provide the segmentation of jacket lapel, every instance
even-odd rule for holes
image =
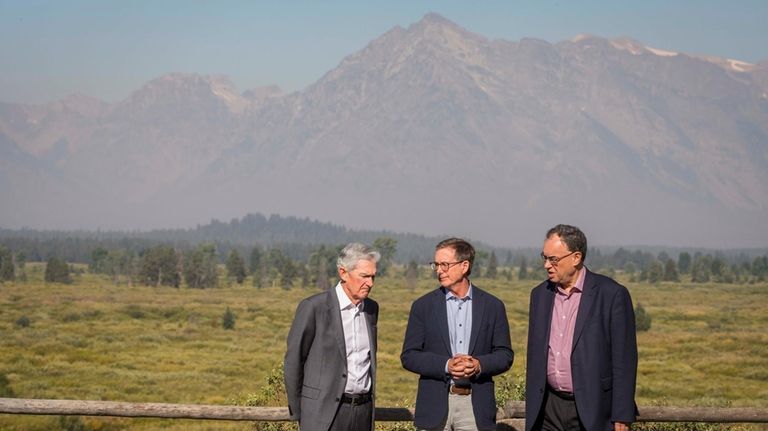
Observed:
[[[440,328],[440,334],[446,349],[449,355],[452,355],[452,352],[450,342],[450,337],[448,328],[448,324],[445,294],[445,290],[441,287],[434,291],[432,303],[433,314],[438,328]]]
[[[346,349],[344,337],[343,326],[341,319],[340,306],[336,293],[335,287],[328,291],[327,306],[328,320],[332,329],[333,335],[336,340],[341,358],[346,359]],[[343,360],[344,366],[346,369],[346,360]]]
[[[592,274],[592,273],[585,268],[586,273],[577,316],[574,331],[574,336],[572,346],[572,351],[575,349],[584,327],[591,314],[590,312],[595,300],[598,287]]]
[[[363,313],[365,317],[367,330],[369,339],[371,359],[372,375],[375,375],[376,362],[377,338],[376,316],[371,313],[372,307],[369,300],[365,298]]]
[[[484,321],[485,313],[485,307],[486,303],[484,295],[485,293],[472,284],[472,325],[470,337],[470,345],[468,351],[470,355],[474,352],[480,330]]]
[[[538,326],[540,329],[540,337],[545,341],[539,345],[544,346],[548,346],[551,329],[551,325],[555,295],[557,287],[554,282],[548,282],[543,298],[543,303],[538,306],[542,307],[547,312],[543,314],[539,313],[543,319]]]

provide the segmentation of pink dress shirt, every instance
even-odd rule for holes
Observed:
[[[555,295],[550,330],[548,350],[547,381],[550,387],[558,391],[572,393],[573,389],[571,366],[571,354],[573,345],[574,329],[579,307],[586,272],[585,268],[581,268],[574,286],[568,295],[559,284]]]

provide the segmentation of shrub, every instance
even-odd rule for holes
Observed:
[[[11,387],[10,388],[10,383],[6,375],[0,373],[0,398],[11,398],[15,397],[15,395]]]
[[[640,303],[635,307],[635,311],[636,329],[638,331],[648,331],[651,327],[651,317],[645,310]]]
[[[262,386],[258,393],[247,395],[244,400],[239,400],[237,404],[249,406],[284,406],[288,403],[285,391],[284,372],[282,362],[269,373],[266,379],[266,385]],[[296,422],[255,422],[253,429],[257,431],[291,431],[299,429]]]
[[[56,257],[51,257],[47,262],[45,273],[45,281],[48,282],[69,284],[73,281],[70,276],[70,268],[64,260]]]
[[[25,315],[20,317],[14,322],[16,327],[24,328],[29,327],[31,323],[31,320]]]
[[[224,329],[229,330],[233,330],[235,327],[236,316],[230,309],[228,306],[222,317],[222,325]]]

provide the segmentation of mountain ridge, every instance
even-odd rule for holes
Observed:
[[[751,235],[749,231],[764,231],[768,210],[768,68],[718,61],[648,47],[629,38],[607,39],[586,35],[553,44],[536,39],[492,40],[472,33],[433,13],[406,28],[396,27],[340,61],[339,65],[302,91],[284,94],[274,87],[258,93],[239,92],[227,77],[169,73],[147,83],[124,100],[110,104],[82,97],[44,106],[0,104],[0,142],[32,157],[15,163],[0,157],[7,179],[0,183],[0,198],[14,199],[18,207],[0,212],[0,225],[54,224],[73,227],[102,226],[127,227],[193,224],[208,218],[232,218],[251,211],[300,214],[358,228],[379,228],[426,233],[451,232],[512,245],[538,239],[541,230],[564,219],[589,227],[601,237],[619,236],[624,241],[701,241],[759,245],[768,241],[768,234]],[[72,202],[57,221],[47,216],[46,202]],[[703,240],[696,235],[703,230],[715,234]],[[624,221],[637,226],[636,232],[626,230]],[[735,226],[722,228],[722,219]]]

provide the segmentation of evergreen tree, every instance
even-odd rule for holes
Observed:
[[[109,251],[103,263],[103,269],[105,273],[111,275],[114,284],[119,286],[121,277],[125,277],[129,286],[132,286],[134,277],[137,275],[137,269],[138,263],[136,257],[132,251],[119,249],[120,250],[109,250]]]
[[[218,284],[218,275],[216,265],[216,257],[215,246],[212,244],[201,244],[195,249],[187,254],[184,263],[184,278],[188,287],[202,289],[216,287]]]
[[[109,252],[105,248],[101,247],[97,247],[92,251],[91,256],[91,262],[89,268],[92,273],[98,274],[102,274],[106,272],[106,262]]]
[[[648,331],[651,327],[651,317],[645,310],[640,303],[635,307],[635,311],[636,329],[638,331]]]
[[[678,259],[678,269],[680,273],[685,274],[690,273],[691,269],[691,264],[692,262],[690,253],[685,252],[680,252]]]
[[[518,279],[520,280],[524,280],[528,278],[528,264],[527,259],[525,256],[521,256],[519,260],[519,264]]]
[[[494,279],[497,277],[498,265],[497,258],[494,251],[492,250],[489,258],[488,267],[485,276],[490,279]]]
[[[14,258],[13,254],[10,249],[0,245],[0,282],[5,281],[14,281],[16,277],[15,276],[15,271]]]
[[[45,282],[71,284],[72,280],[70,276],[70,268],[66,261],[57,257],[52,257],[47,261],[45,273]]]
[[[178,288],[180,286],[181,276],[179,268],[181,259],[179,254],[175,251],[173,247],[165,245],[159,245],[142,251],[139,266],[139,275],[141,282],[149,286],[154,286],[158,287],[162,285]]]
[[[768,256],[755,257],[752,263],[750,271],[752,276],[754,277],[756,281],[765,281],[768,276]]]
[[[649,265],[647,271],[647,279],[649,283],[657,283],[663,280],[664,274],[664,268],[662,263],[657,260],[653,260]]]
[[[710,281],[711,275],[711,256],[708,255],[704,256],[698,253],[695,257],[692,264],[691,275],[692,282],[697,283],[705,283]]]
[[[228,278],[233,279],[239,284],[242,284],[247,276],[247,272],[245,266],[245,262],[236,249],[232,249],[229,254],[227,258],[226,265],[227,274]]]
[[[18,252],[15,259],[17,271],[16,272],[18,281],[26,281],[27,279],[25,270],[26,266],[27,258],[25,252]]]
[[[727,266],[723,259],[719,256],[715,256],[711,261],[710,266],[710,272],[712,276],[718,279],[724,275],[724,271]]]
[[[624,269],[625,273],[631,277],[631,278],[635,276],[636,268],[635,264],[632,261],[628,262],[624,265]]]
[[[396,250],[397,240],[391,237],[385,236],[383,237],[379,237],[375,239],[372,245],[373,248],[381,254],[381,258],[377,266],[377,275],[386,275],[387,272],[392,263]]]
[[[234,330],[236,321],[236,316],[229,307],[227,307],[222,317],[222,325],[224,329],[229,330]]]
[[[250,256],[249,266],[252,274],[253,274],[260,270],[262,262],[261,263],[262,257],[262,251],[260,246],[256,245],[252,250]]]
[[[407,288],[412,291],[416,289],[418,281],[419,275],[419,271],[418,264],[415,259],[411,259],[408,263],[404,274]]]
[[[670,258],[668,258],[665,263],[663,281],[670,281],[675,282],[679,281],[678,271],[677,270],[677,266],[674,260]]]

